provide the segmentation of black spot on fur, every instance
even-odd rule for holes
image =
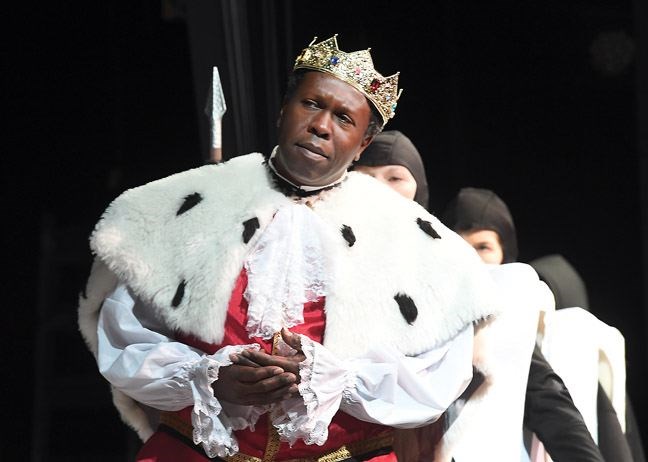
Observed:
[[[186,212],[200,203],[203,199],[202,195],[196,192],[191,194],[184,197],[184,201],[176,213],[176,217]]]
[[[418,315],[418,310],[413,300],[406,294],[399,293],[394,296],[395,301],[398,303],[401,313],[408,324],[412,325],[416,319]]]
[[[178,287],[174,296],[171,303],[174,308],[177,308],[180,304],[181,303],[184,296],[185,287],[186,285],[186,281],[182,280],[178,286]]]
[[[420,228],[427,234],[436,239],[441,239],[441,237],[433,228],[431,223],[420,218],[417,218],[417,223]]]
[[[255,217],[243,222],[244,229],[242,236],[244,244],[247,244],[253,236],[260,225],[257,217]]]
[[[353,231],[351,227],[347,225],[342,225],[341,231],[342,235],[347,242],[349,247],[351,247],[355,244],[356,240],[356,238]]]
[[[464,391],[449,407],[444,414],[444,422],[445,428],[451,428],[453,424],[460,414],[461,410],[466,403],[485,380],[485,375],[473,366],[473,377],[467,388]]]

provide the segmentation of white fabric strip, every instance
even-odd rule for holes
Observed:
[[[327,260],[325,227],[320,218],[305,205],[291,203],[279,209],[245,262],[248,278],[248,282],[245,297],[249,304],[247,326],[247,330],[251,337],[270,338],[284,327],[289,328],[303,323],[303,304],[326,295],[327,285],[327,275],[331,272],[330,264]]]

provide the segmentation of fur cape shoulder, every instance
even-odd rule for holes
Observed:
[[[97,260],[86,290],[88,301],[80,307],[81,329],[92,349],[96,316],[102,297],[118,280],[124,282],[172,328],[218,345],[222,339],[228,303],[236,279],[248,254],[278,209],[292,200],[276,190],[261,154],[256,153],[235,158],[223,164],[205,166],[184,172],[126,191],[109,206],[96,226],[89,242]],[[335,237],[329,244],[335,264],[326,300],[325,345],[342,358],[362,354],[377,342],[393,345],[405,354],[414,355],[447,341],[469,324],[497,312],[499,302],[489,273],[473,249],[416,203],[405,199],[369,176],[351,172],[341,185],[322,193],[312,207]]]

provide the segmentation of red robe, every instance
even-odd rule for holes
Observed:
[[[299,440],[291,448],[287,442],[280,442],[277,434],[265,414],[260,417],[253,432],[248,429],[235,432],[239,447],[239,454],[225,459],[239,462],[313,460],[325,456],[327,462],[341,461],[354,456],[362,456],[391,446],[392,428],[361,421],[339,410],[328,427],[329,437],[323,446],[307,445]],[[177,412],[163,413],[162,424],[150,439],[146,441],[137,456],[137,462],[203,462],[209,460],[200,446],[195,446],[192,441],[191,406]],[[220,345],[209,344],[190,336],[179,334],[177,340],[210,354],[227,345],[258,343],[265,352],[272,353],[273,341],[255,337],[249,338],[246,328],[248,304],[243,295],[247,286],[247,273],[243,269],[237,280],[229,302],[223,341]],[[325,325],[324,297],[312,302],[305,303],[303,313],[305,323],[291,328],[291,332],[305,335],[322,344]],[[361,459],[376,462],[396,462],[396,457],[390,450],[389,453]]]

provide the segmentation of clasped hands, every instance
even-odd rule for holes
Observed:
[[[276,403],[294,396],[298,394],[299,372],[299,363],[306,359],[302,350],[300,337],[283,328],[281,332],[283,341],[298,352],[291,356],[270,355],[263,351],[245,350],[238,354],[229,355],[233,365],[220,368],[218,379],[212,385],[215,395],[218,399],[241,405],[263,405]]]

